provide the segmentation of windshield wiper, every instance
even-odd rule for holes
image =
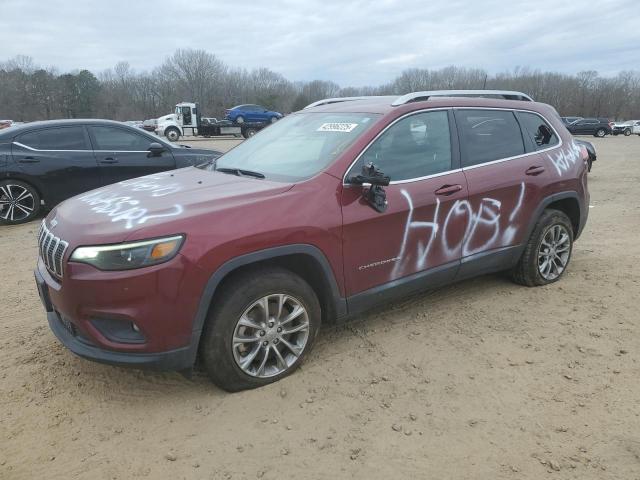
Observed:
[[[261,173],[253,171],[236,168],[220,167],[216,168],[214,163],[214,169],[215,171],[224,173],[231,174],[238,176],[247,176],[261,179],[265,179],[265,175]]]

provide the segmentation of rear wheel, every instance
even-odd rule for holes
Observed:
[[[300,364],[311,348],[320,326],[321,311],[318,299],[311,287],[299,276],[287,270],[276,268],[266,268],[236,276],[223,286],[210,312],[201,343],[201,357],[204,367],[214,383],[225,390],[236,391],[259,387],[276,381],[292,373]]]
[[[597,130],[596,129],[595,136],[597,137],[601,137],[599,138],[605,137],[606,133],[606,130],[601,128]]]
[[[238,124],[240,124],[244,123],[245,120],[244,117],[240,116],[238,116],[235,121]]]
[[[573,238],[573,230],[571,222],[566,214],[553,208],[544,211],[537,223],[518,263],[512,271],[512,278],[517,283],[528,286],[540,286],[555,282],[560,278],[568,266],[572,252]]]
[[[257,129],[253,128],[248,128],[244,130],[243,135],[245,138],[249,138],[255,135],[258,131]]]
[[[41,199],[35,188],[29,184],[18,180],[5,180],[0,182],[0,224],[18,224],[27,222],[32,220],[36,217],[40,210]]]
[[[273,123],[277,122],[279,119],[278,117],[274,116],[272,118],[271,116],[270,122]]]

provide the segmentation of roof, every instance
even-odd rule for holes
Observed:
[[[306,108],[303,112],[367,113],[385,114],[394,111],[400,111],[404,112],[422,109],[457,107],[504,108],[537,111],[548,108],[546,105],[538,102],[479,97],[432,97],[426,100],[414,101],[397,106],[391,105],[396,96],[386,97],[364,97],[360,99],[327,104]]]
[[[81,125],[108,125],[127,126],[126,124],[117,121],[100,119],[62,119],[58,120],[53,120],[30,122],[0,130],[0,140],[4,138],[12,138],[19,134],[38,128],[51,127]]]

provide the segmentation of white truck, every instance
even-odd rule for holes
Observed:
[[[158,123],[155,130],[156,134],[164,136],[169,140],[173,142],[177,141],[180,137],[185,135],[210,137],[215,136],[241,136],[248,138],[254,135],[258,131],[269,124],[266,122],[245,122],[241,124],[236,124],[228,120],[218,120],[214,118],[203,118],[200,114],[197,103],[187,102],[181,102],[176,105],[174,113],[158,118]]]

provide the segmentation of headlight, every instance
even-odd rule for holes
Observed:
[[[183,234],[169,237],[112,245],[77,247],[71,256],[70,261],[90,264],[101,270],[121,270],[134,269],[163,263],[173,258],[178,252],[184,240]]]

